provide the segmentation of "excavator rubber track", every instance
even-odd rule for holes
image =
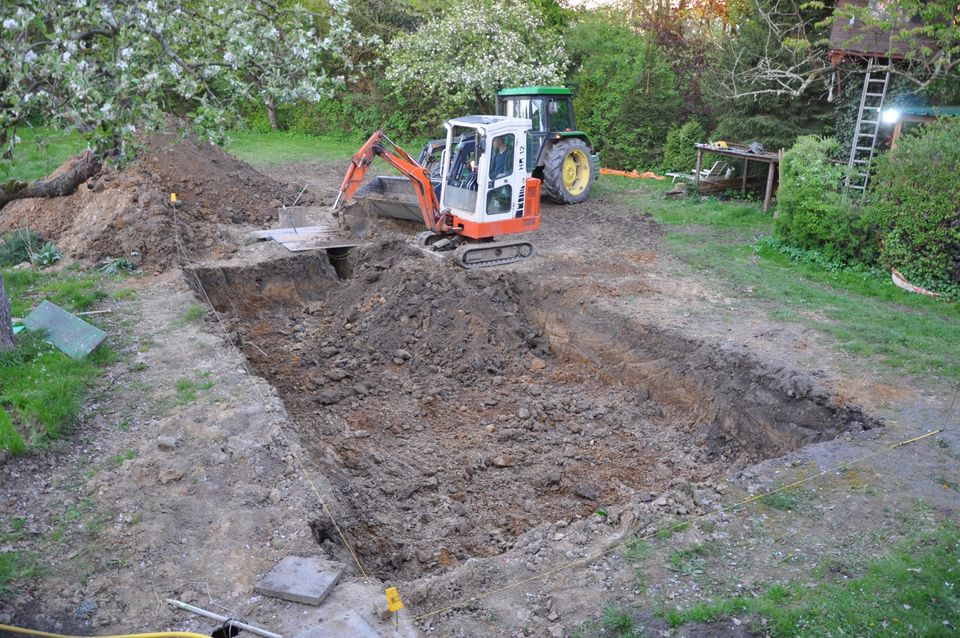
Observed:
[[[504,265],[527,259],[533,254],[533,244],[523,240],[506,240],[497,242],[469,242],[462,245],[455,250],[453,255],[458,265],[464,268],[473,269]]]

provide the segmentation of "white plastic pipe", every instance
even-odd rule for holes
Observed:
[[[166,599],[167,603],[179,608],[210,619],[216,620],[222,623],[229,621],[231,625],[243,630],[268,638],[283,638],[281,635],[223,616],[188,604],[174,599]]]

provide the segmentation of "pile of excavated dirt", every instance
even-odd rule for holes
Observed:
[[[382,244],[357,254],[353,278],[341,283],[321,256],[299,256],[304,266],[230,263],[206,266],[196,271],[205,288],[217,291],[211,301],[228,316],[250,362],[279,392],[312,459],[337,488],[347,534],[367,569],[386,579],[411,579],[456,565],[472,557],[495,556],[511,548],[521,534],[542,523],[576,519],[618,504],[649,501],[675,481],[701,482],[845,430],[873,425],[856,407],[833,405],[810,378],[764,369],[743,354],[718,351],[671,333],[611,323],[590,316],[588,309],[564,307],[562,292],[538,289],[518,273],[501,270],[465,271],[442,264],[403,244]],[[336,555],[338,538],[323,519],[313,525],[317,540]]]
[[[264,175],[215,146],[168,135],[150,137],[136,160],[122,171],[107,166],[96,176],[80,186],[74,194],[67,197],[13,201],[0,210],[0,231],[27,227],[47,240],[54,241],[67,256],[94,263],[111,257],[126,257],[138,265],[161,270],[177,263],[177,238],[191,257],[219,257],[235,252],[240,230],[229,225],[263,227],[275,220],[277,206],[293,203],[297,195],[292,189]],[[170,193],[177,193],[176,210],[170,200]],[[308,195],[300,201],[312,201]]]

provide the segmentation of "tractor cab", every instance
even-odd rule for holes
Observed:
[[[595,153],[588,137],[585,133],[576,129],[571,90],[563,87],[528,86],[504,89],[498,92],[496,114],[508,117],[528,119],[532,125],[527,134],[526,155],[526,164],[531,174],[543,180],[544,193],[552,200],[558,203],[577,203],[586,199],[593,181],[599,173],[599,155]]]
[[[537,167],[539,155],[549,132],[569,132],[575,130],[572,103],[572,95],[570,90],[562,87],[521,87],[501,90],[498,95],[496,114],[504,116],[529,119],[532,124],[529,135],[530,141],[527,146],[528,158],[528,166]]]
[[[575,131],[572,103],[572,95],[570,89],[555,87],[522,87],[511,89],[504,89],[498,93],[497,115],[530,119],[532,123],[532,130],[541,133],[552,131]]]

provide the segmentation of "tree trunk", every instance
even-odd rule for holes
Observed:
[[[14,337],[13,333],[10,302],[5,290],[4,280],[0,274],[0,352],[12,350],[14,346]]]
[[[12,181],[0,186],[0,208],[11,201],[28,198],[56,197],[69,195],[76,191],[77,187],[91,177],[97,174],[101,167],[101,161],[91,151],[87,151],[76,157],[46,180],[41,180],[31,183]]]
[[[267,97],[265,101],[268,113],[268,118],[271,130],[275,131],[279,130],[279,126],[277,116],[276,103],[273,97]]]

